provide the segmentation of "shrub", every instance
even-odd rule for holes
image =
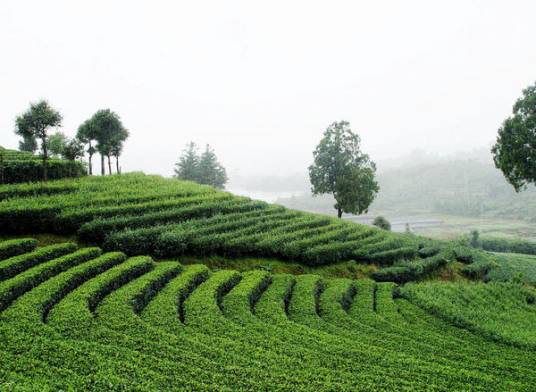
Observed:
[[[391,225],[390,223],[385,217],[381,216],[377,216],[373,221],[373,225],[381,229],[389,231],[391,230]]]

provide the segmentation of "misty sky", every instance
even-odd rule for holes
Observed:
[[[81,122],[103,107],[116,111],[131,132],[122,163],[124,171],[138,170],[170,175],[180,152],[188,141],[211,144],[231,175],[237,174],[302,172],[311,161],[311,153],[325,128],[331,121],[346,119],[361,136],[364,150],[377,160],[400,156],[418,147],[433,152],[449,152],[490,145],[495,138],[496,131],[522,89],[536,80],[536,1],[305,1],[46,1],[2,0],[0,7],[0,145],[15,148],[19,140],[13,132],[15,118],[32,102],[44,97],[65,116],[63,131],[72,136]]]

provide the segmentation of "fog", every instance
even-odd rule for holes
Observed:
[[[116,110],[131,133],[122,161],[123,171],[135,170],[170,175],[180,152],[187,142],[211,143],[230,176],[275,175],[303,172],[312,159],[312,152],[326,126],[335,120],[347,119],[362,138],[363,149],[375,160],[391,160],[419,148],[436,155],[490,146],[497,130],[523,88],[536,80],[535,22],[536,2],[532,1],[322,1],[202,1],[191,2],[131,1],[1,1],[0,6],[0,145],[15,148],[19,139],[13,132],[15,118],[33,101],[45,98],[64,115],[63,131],[72,136],[80,123],[102,107]]]

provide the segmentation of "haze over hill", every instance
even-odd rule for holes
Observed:
[[[394,230],[403,231],[406,223],[410,223],[411,229],[423,234],[443,237],[452,231],[452,236],[468,232],[472,227],[495,234],[520,236],[532,239],[536,238],[533,225],[536,220],[536,189],[532,186],[517,194],[493,163],[489,149],[468,150],[441,156],[417,149],[405,157],[378,162],[378,177],[380,192],[370,208],[368,214],[358,220],[362,222],[370,222],[374,216],[383,215],[395,223]],[[333,215],[335,201],[331,195],[311,197],[308,173],[304,172],[283,176],[259,176],[235,178],[229,185],[230,189],[242,194],[258,197],[279,203],[291,208]]]

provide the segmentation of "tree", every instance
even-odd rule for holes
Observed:
[[[79,158],[83,157],[84,153],[84,145],[80,140],[76,138],[71,139],[67,139],[63,147],[62,154],[63,158],[67,160],[74,161]]]
[[[130,133],[124,128],[122,127],[116,131],[112,136],[110,140],[110,144],[111,146],[110,150],[111,156],[115,157],[116,165],[116,170],[117,174],[120,174],[119,158],[123,151],[124,143],[128,137]]]
[[[523,90],[523,96],[517,100],[513,107],[513,115],[507,118],[503,123],[498,132],[496,143],[491,150],[493,155],[495,166],[502,171],[506,179],[514,188],[518,192],[526,188],[529,183],[536,183],[536,83]]]
[[[43,100],[36,103],[31,104],[28,110],[16,118],[16,133],[24,138],[35,138],[41,140],[41,146],[43,157],[43,177],[46,182],[48,179],[48,150],[47,146],[48,132],[50,128],[61,126],[62,118],[59,112],[52,108],[47,101]]]
[[[336,201],[335,207],[337,214],[340,219],[344,213],[360,214],[367,211],[379,190],[379,186],[375,179],[376,166],[370,159],[368,155],[361,152],[359,136],[351,131],[349,122],[344,121],[332,123],[324,132],[323,137],[313,153],[314,162],[309,168],[309,173],[313,195],[332,193]]]
[[[92,144],[96,139],[96,128],[94,123],[92,119],[88,119],[81,124],[78,129],[76,137],[83,143],[87,145],[87,149],[86,151],[88,155],[88,164],[89,174],[91,175],[93,174],[92,165],[92,159],[93,155],[97,152],[95,148]]]
[[[474,248],[479,248],[481,247],[480,234],[478,230],[474,229],[475,230],[471,230],[469,236],[469,246],[473,247]]]
[[[389,231],[391,230],[391,226],[390,222],[384,217],[382,216],[378,216],[374,219],[373,224],[373,225],[379,228],[384,230]]]
[[[197,182],[223,189],[228,179],[225,168],[219,163],[213,150],[207,143],[205,151],[202,154],[198,162],[197,177]]]
[[[197,151],[197,147],[194,142],[190,142],[187,146],[183,151],[178,161],[174,170],[176,178],[183,180],[198,181],[198,169],[199,157]]]
[[[128,137],[128,133],[124,127],[118,115],[109,109],[104,109],[96,112],[91,119],[92,125],[94,128],[94,135],[97,142],[96,149],[101,156],[101,175],[105,175],[104,158],[107,157],[108,163],[109,174],[111,174],[111,166],[110,157],[112,154],[112,150],[117,140]]]
[[[30,137],[26,136],[25,138],[24,135],[21,141],[19,141],[19,149],[20,151],[29,152],[33,154],[36,151],[38,147],[36,138],[32,136]]]
[[[65,146],[68,140],[65,134],[61,132],[57,132],[49,136],[48,143],[48,149],[50,154],[55,157],[60,157],[63,153],[64,146]]]

